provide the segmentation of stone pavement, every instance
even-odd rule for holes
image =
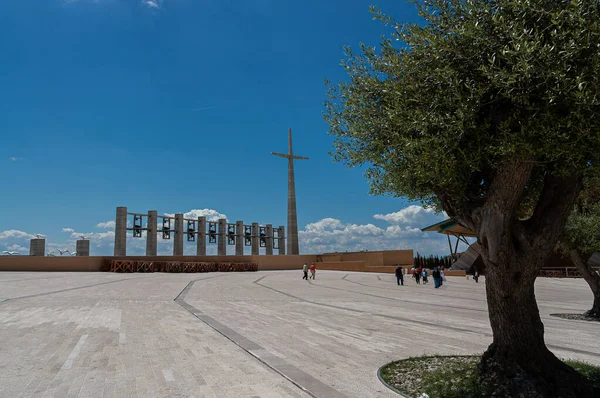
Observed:
[[[468,354],[482,352],[492,340],[486,309],[484,282],[476,284],[463,278],[450,278],[440,291],[430,286],[418,286],[410,279],[404,287],[396,286],[393,275],[318,271],[316,281],[303,281],[300,270],[232,274],[216,273],[206,274],[0,273],[0,397],[206,397],[395,397],[376,378],[376,368],[391,360],[426,354]],[[583,280],[538,279],[536,292],[549,346],[559,357],[581,359],[600,365],[600,325],[549,317],[553,312],[583,312],[591,303],[591,293]]]

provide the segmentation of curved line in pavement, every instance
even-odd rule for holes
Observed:
[[[402,317],[376,313],[368,311],[359,310],[351,308],[329,304],[317,302],[305,299],[256,282],[253,282],[262,287],[287,296],[296,300],[320,306],[337,309],[363,314],[368,314],[385,318],[390,319],[398,320],[406,322],[413,323],[425,326],[435,326],[440,327],[439,324]],[[461,332],[465,332],[478,334],[482,334],[486,336],[493,336],[490,334],[451,326],[443,326],[443,328],[449,329]],[[318,287],[322,287],[319,285],[312,285]]]
[[[76,290],[94,287],[99,286],[131,280],[142,279],[149,277],[131,277],[133,278],[128,278],[117,280],[88,285],[70,288],[59,290],[41,293],[11,298],[5,299],[4,301],[0,301],[0,304],[2,304],[13,301],[30,298],[44,296],[59,293]]]
[[[337,290],[370,296],[375,297],[392,300],[399,301],[421,305],[438,306],[438,304],[433,304],[425,302],[421,302],[403,298],[382,296],[350,290],[328,286],[320,285],[315,285],[309,281],[311,285],[330,289]],[[391,290],[397,291],[397,289],[389,288],[384,288],[368,285],[358,282],[347,279],[340,278],[346,282],[352,283],[367,287],[378,289],[378,288],[382,289]],[[458,309],[470,311],[483,312],[488,313],[488,309],[479,309],[453,305],[452,307]],[[551,317],[541,316],[540,315],[541,319],[552,320],[561,320],[567,322],[582,322],[586,323],[587,321],[570,320]],[[487,303],[487,301],[474,299],[473,301],[483,302]],[[566,310],[578,311],[576,309],[572,309],[567,308]],[[444,297],[449,297],[447,296],[441,296]]]
[[[188,292],[192,285],[196,282],[221,277],[227,275],[225,274],[221,274],[219,275],[211,276],[204,278],[200,278],[190,281],[179,294],[175,297],[174,301],[180,300],[184,300],[187,295]]]
[[[219,322],[215,319],[205,314],[185,301],[187,295],[195,282],[208,278],[192,281],[183,289],[174,301],[201,321],[249,354],[256,359],[286,379],[306,393],[315,398],[321,397],[328,398],[346,398],[346,396],[333,388],[269,352],[261,346]],[[253,282],[256,283],[266,277],[266,275]]]
[[[0,280],[0,283],[16,282],[23,281],[37,280],[44,279],[48,279],[65,278],[64,274],[63,276],[46,277],[40,278],[29,278],[25,279],[7,280]]]
[[[434,304],[425,302],[416,301],[408,299],[393,297],[382,296],[366,293],[358,292],[350,290],[343,289],[326,286],[321,286],[327,288],[340,290],[354,293],[367,295],[375,297],[388,299],[422,305],[439,306],[439,302]],[[378,289],[382,289],[398,291],[397,289],[379,287],[368,285],[358,282],[347,279],[342,279],[346,282],[352,283],[363,286]],[[453,308],[457,308],[465,310],[475,311],[482,312],[488,312],[487,310],[477,309],[459,306],[453,306]],[[473,301],[482,301],[480,300],[474,299]],[[442,297],[447,297],[446,295]]]
[[[453,296],[443,296],[441,297],[446,297],[460,299],[476,301],[486,303],[488,302],[486,300],[476,299],[471,298],[462,296],[457,296],[451,295]],[[404,284],[404,288],[413,289],[415,290],[420,289],[415,285],[409,285],[408,282]],[[365,286],[376,288],[379,288],[389,290],[395,290],[397,289],[385,287],[377,287],[377,286],[362,284]],[[389,281],[381,279],[380,276],[376,276],[381,282],[393,284],[396,281]],[[361,283],[357,282],[351,281],[354,283],[360,284]]]
[[[316,302],[298,297],[271,287],[262,284],[255,281],[256,284],[262,287],[301,301],[315,305],[348,311],[363,314],[368,314],[380,317],[431,327],[432,326],[444,329],[448,329],[465,333],[472,333],[485,336],[494,338],[492,333],[480,332],[470,329],[465,329],[453,326],[441,325],[437,323],[423,321],[397,316],[376,313],[349,308],[335,305]],[[547,348],[559,349],[596,357],[600,357],[599,353],[550,344],[546,344]],[[310,282],[312,286],[319,287],[324,287],[319,285],[315,285]],[[344,289],[335,289],[339,291]]]

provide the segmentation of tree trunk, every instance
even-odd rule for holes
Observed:
[[[580,374],[565,364],[546,348],[544,337],[544,327],[539,314],[534,289],[535,275],[542,266],[534,262],[501,256],[502,260],[494,264],[486,262],[486,289],[490,321],[493,332],[493,342],[484,354],[479,369],[483,384],[494,391],[503,393],[507,396],[540,397],[591,397],[593,393],[589,384]]]
[[[594,297],[593,305],[591,309],[584,314],[587,316],[596,318],[600,318],[600,275],[588,263],[584,258],[589,258],[589,256],[585,256],[577,250],[573,249],[569,252],[571,259],[578,269],[586,282],[587,282],[591,289]]]
[[[539,397],[593,397],[592,385],[580,374],[557,358],[545,345],[543,324],[541,320],[535,296],[534,283],[553,246],[530,246],[522,238],[521,222],[507,220],[507,216],[499,212],[489,211],[481,223],[481,254],[486,266],[486,290],[490,322],[493,333],[493,341],[483,356],[479,368],[483,385],[508,396]],[[558,241],[559,231],[554,234],[547,234],[546,239]]]
[[[535,280],[547,258],[551,254],[563,232],[574,202],[581,189],[581,175],[560,176],[547,173],[544,177],[544,183],[531,217],[524,221],[518,220],[517,213],[520,207],[524,190],[529,181],[535,159],[506,159],[500,162],[489,188],[484,202],[469,213],[454,215],[463,224],[477,232],[476,251],[480,253],[486,267],[486,290],[490,322],[493,333],[493,341],[484,354],[478,369],[483,387],[491,389],[485,393],[491,396],[527,397],[562,397],[569,398],[594,396],[592,383],[573,369],[565,364],[546,348],[544,337],[544,331],[536,301],[534,287]]]

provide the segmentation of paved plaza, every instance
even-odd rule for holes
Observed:
[[[318,271],[316,281],[303,281],[300,270],[247,273],[174,274],[47,273],[0,272],[0,397],[7,397],[327,397],[397,397],[377,380],[377,367],[392,360],[426,354],[470,354],[482,352],[492,340],[486,308],[484,283],[451,276],[440,290],[407,281],[404,287],[397,287],[393,275]],[[580,359],[600,365],[600,324],[549,317],[554,312],[583,312],[591,303],[592,295],[584,280],[538,279],[536,290],[548,345],[559,357]]]

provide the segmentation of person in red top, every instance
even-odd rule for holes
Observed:
[[[315,279],[316,268],[313,262],[310,267],[311,279]]]

